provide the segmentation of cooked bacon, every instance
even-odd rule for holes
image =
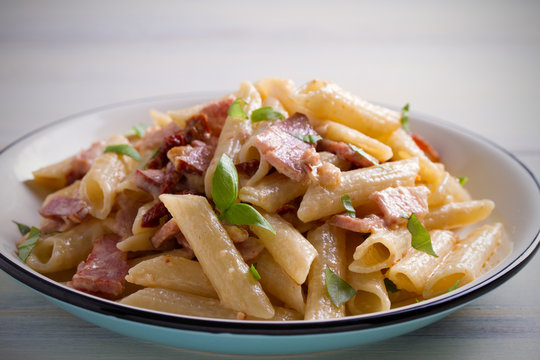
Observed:
[[[264,249],[264,245],[259,242],[251,237],[246,240],[235,244],[236,247],[246,262],[256,258]]]
[[[191,173],[203,174],[208,167],[212,158],[214,150],[212,146],[208,145],[203,142],[198,140],[195,140],[189,145],[175,147],[169,150],[167,156],[174,165],[176,170]]]
[[[165,223],[150,239],[150,240],[155,249],[160,249],[164,247],[171,247],[177,242],[176,237],[182,234],[180,230],[174,219],[171,219]]]
[[[276,123],[257,135],[254,144],[266,160],[279,172],[296,181],[304,181],[313,168],[321,162],[313,145],[300,140],[292,135],[318,135],[309,123],[308,119],[304,114],[296,113],[285,120]]]
[[[226,119],[228,115],[228,110],[231,105],[234,101],[234,97],[231,96],[216,102],[208,105],[201,110],[201,113],[205,114],[208,118],[208,124],[212,132],[216,136],[220,134]]]
[[[155,227],[159,225],[161,218],[165,217],[170,218],[171,215],[163,203],[160,200],[159,202],[146,211],[146,212],[143,216],[141,223],[141,227]]]
[[[108,234],[94,240],[92,251],[86,260],[80,263],[75,274],[72,279],[72,286],[76,289],[87,292],[102,295],[111,298],[117,298],[122,292],[124,287],[125,277],[128,273],[129,267],[127,263],[127,253],[118,249],[116,245],[121,238],[119,236]]]
[[[105,148],[105,141],[94,142],[88,149],[83,150],[72,159],[71,163],[71,167],[70,171],[66,175],[66,180],[68,186],[77,180],[81,179],[89,170],[93,162],[98,156],[102,154]]]
[[[245,174],[249,176],[250,177],[254,175],[258,169],[259,167],[260,161],[256,159],[252,159],[245,162],[239,163],[235,165],[237,171]]]
[[[114,218],[114,222],[111,227],[111,230],[123,238],[125,238],[132,235],[132,226],[135,219],[137,215],[139,208],[145,203],[139,199],[132,196],[129,196],[122,192],[118,196],[116,201],[118,205],[118,210]]]
[[[65,222],[80,223],[87,215],[89,211],[88,206],[83,200],[75,197],[67,197],[58,195],[55,196],[42,207],[39,211],[40,215],[47,218],[58,220],[62,220]]]
[[[412,138],[420,149],[426,154],[431,161],[436,162],[440,162],[440,157],[438,153],[432,145],[430,144],[424,139],[418,135],[413,133],[410,134]]]
[[[161,192],[160,191],[161,185],[164,181],[165,176],[162,170],[154,169],[149,169],[145,170],[136,170],[133,175],[132,181],[138,188],[149,193],[150,194],[155,197],[159,196]]]
[[[361,155],[357,153],[347,144],[343,142],[340,142],[327,139],[323,139],[318,142],[317,147],[318,151],[327,151],[335,154],[340,158],[349,162],[356,167],[369,167],[374,165],[372,162]]]
[[[355,232],[364,233],[372,233],[376,231],[385,227],[385,223],[383,219],[373,214],[371,214],[364,218],[353,218],[347,215],[336,215],[331,218],[329,222],[331,225]]]
[[[164,178],[161,184],[160,189],[160,193],[173,193],[175,189],[181,178],[181,174],[175,167],[173,163],[168,163],[165,168]]]
[[[148,130],[146,134],[140,142],[139,147],[142,150],[152,150],[156,149],[161,145],[165,138],[169,137],[177,133],[182,130],[180,126],[173,121],[162,128],[152,131]]]
[[[375,201],[378,206],[383,213],[386,224],[389,225],[408,221],[401,216],[409,217],[413,213],[420,219],[424,217],[428,212],[428,196],[430,192],[426,186],[421,185],[414,187],[406,187],[402,186],[396,187],[389,187],[381,191],[375,192],[370,195],[369,199]]]
[[[69,228],[73,226],[73,224],[69,222],[65,222],[64,220],[60,219],[44,218],[41,223],[40,226],[42,233],[46,233],[58,231],[65,231],[69,229]]]

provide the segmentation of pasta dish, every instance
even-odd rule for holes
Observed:
[[[39,210],[41,222],[37,227],[16,222],[22,237],[17,241],[18,257],[30,267],[71,288],[131,306],[184,315],[212,318],[247,320],[322,320],[378,312],[423,301],[452,291],[473,281],[501,261],[510,246],[501,223],[487,221],[495,205],[490,199],[473,199],[466,188],[467,177],[449,173],[436,149],[415,132],[408,120],[408,104],[399,112],[364,101],[331,82],[314,80],[297,88],[291,80],[267,78],[255,83],[243,82],[237,92],[185,109],[149,110],[153,125],[136,124],[125,132],[91,144],[65,160],[34,171],[34,181],[51,190]]]

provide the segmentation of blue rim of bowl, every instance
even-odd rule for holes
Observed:
[[[210,333],[226,333],[250,335],[268,335],[273,336],[322,334],[364,330],[393,325],[418,319],[452,309],[465,304],[495,289],[519,272],[534,256],[540,247],[540,227],[528,246],[514,260],[494,274],[470,287],[444,297],[427,302],[421,302],[411,307],[398,308],[388,312],[376,313],[372,315],[352,316],[333,320],[317,321],[292,321],[283,326],[283,322],[253,321],[231,321],[216,319],[198,318],[150,311],[143,309],[128,307],[70,290],[55,283],[41,278],[19,264],[12,261],[0,252],[0,268],[10,276],[40,293],[69,304],[91,311],[125,320],[161,327]],[[161,100],[218,96],[215,92],[193,92],[150,97],[115,103],[70,115],[33,130],[13,142],[0,151],[0,156],[13,146],[31,136],[56,125],[99,112],[132,105]],[[438,124],[465,133],[486,143],[502,152],[520,165],[529,175],[540,192],[540,184],[532,172],[514,155],[499,145],[480,135],[440,119],[436,119]],[[417,112],[410,112],[412,123],[416,117],[432,123],[435,117]]]

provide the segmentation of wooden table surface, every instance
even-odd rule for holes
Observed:
[[[479,133],[508,149],[540,176],[540,123],[537,110],[540,103],[540,3],[520,1],[441,2],[287,1],[258,2],[230,1],[167,2],[168,1],[100,1],[82,2],[60,1],[1,1],[0,9],[0,149],[27,132],[64,116],[109,103],[155,95],[208,90],[233,90],[244,79],[253,81],[269,76],[288,77],[300,84],[313,78],[332,80],[362,97],[400,106],[408,101],[413,109],[437,116]],[[538,283],[540,259],[537,255],[522,272],[497,289],[435,324],[402,336],[372,344],[327,353],[303,355],[298,358],[335,359],[371,358],[384,359],[540,359],[540,287]],[[125,337],[85,322],[56,307],[0,271],[0,359],[220,359],[232,357],[187,351]]]

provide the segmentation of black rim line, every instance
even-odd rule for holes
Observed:
[[[185,317],[154,312],[125,306],[85,295],[43,279],[0,254],[0,268],[17,280],[36,291],[71,305],[126,320],[164,327],[213,333],[227,333],[261,335],[307,335],[311,334],[344,332],[392,325],[407,320],[414,320],[439,313],[469,302],[501,285],[522,269],[538,251],[540,227],[531,242],[516,259],[498,272],[469,288],[439,300],[424,304],[420,303],[411,308],[393,310],[389,313],[344,318],[336,320],[313,322],[288,322],[285,328],[281,322],[239,322]],[[194,92],[156,96],[120,102],[95,108],[65,117],[35,129],[24,135],[0,150],[0,155],[15,145],[33,135],[56,125],[84,116],[104,111],[141,103],[178,98],[202,97],[206,98],[216,94],[216,92]],[[519,164],[530,175],[540,192],[540,184],[528,167],[509,151],[490,140],[469,130],[443,120],[414,111],[410,113],[413,124],[414,118],[427,119],[427,123],[432,123],[465,133],[470,136],[480,139],[504,153]],[[395,109],[395,106],[387,106]]]

